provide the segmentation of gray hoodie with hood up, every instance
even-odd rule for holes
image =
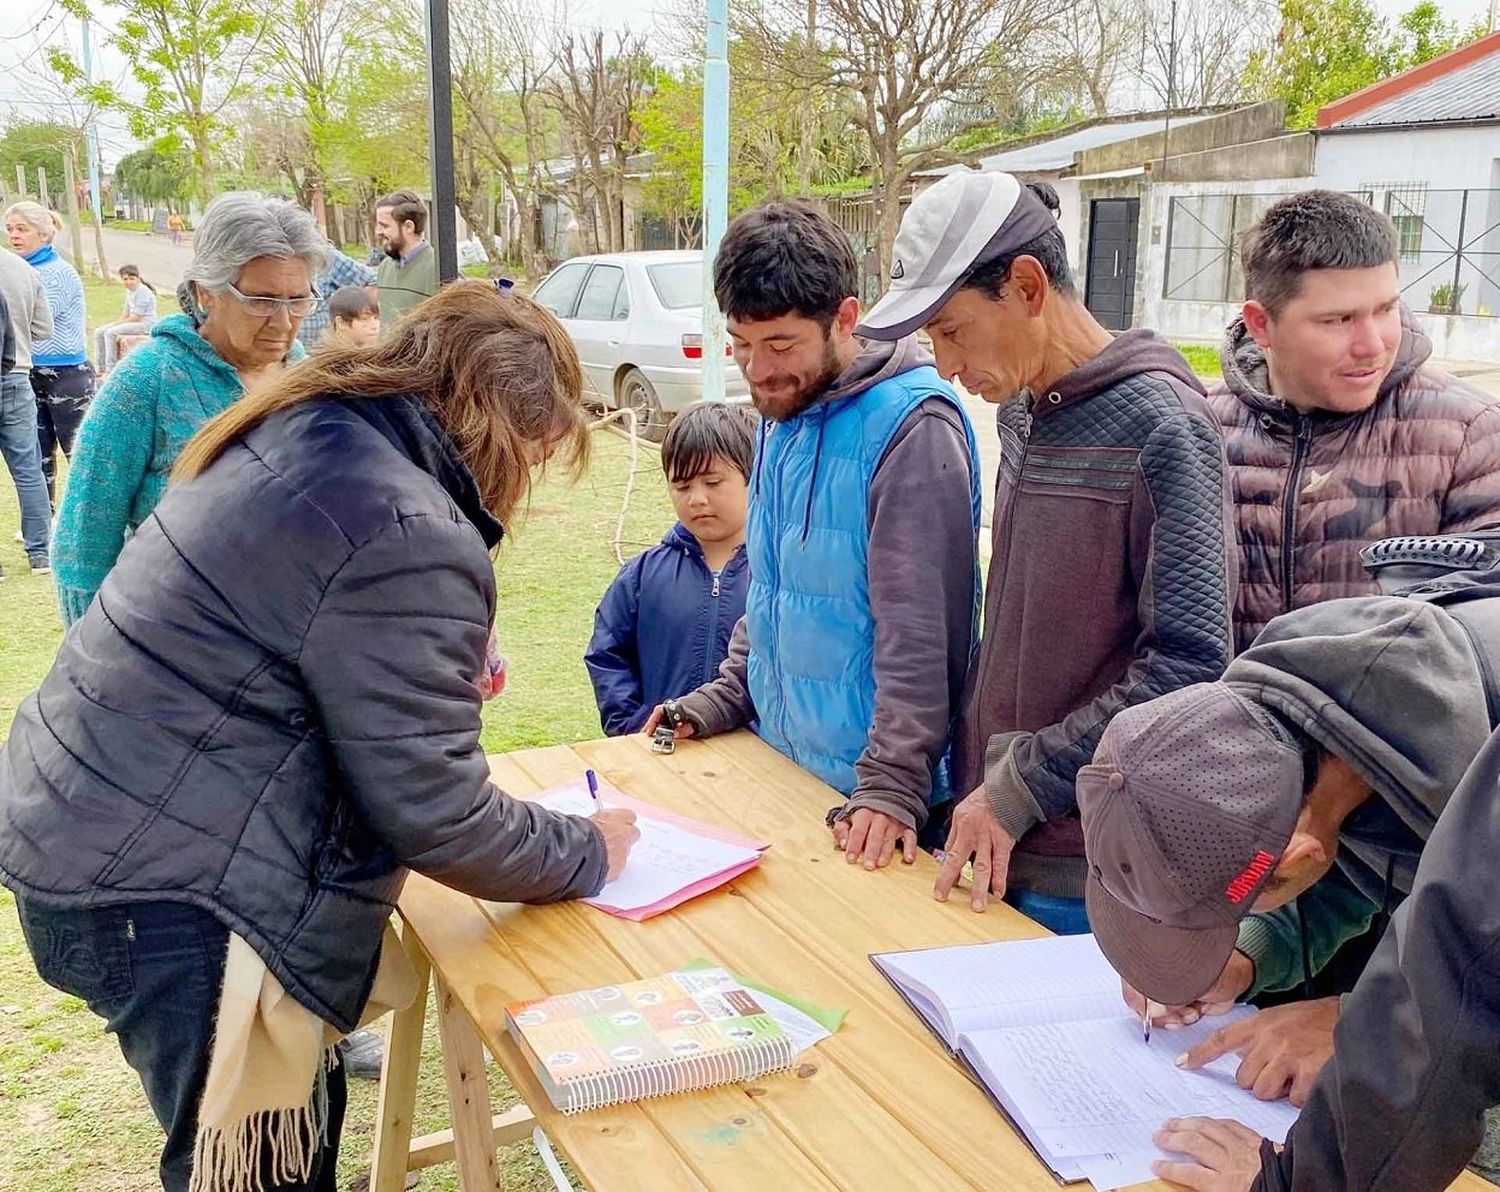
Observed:
[[[1500,597],[1465,602],[1463,622],[1416,591],[1410,596],[1372,596],[1334,600],[1291,612],[1273,620],[1224,673],[1224,682],[1265,706],[1326,751],[1345,760],[1376,792],[1342,826],[1336,869],[1290,906],[1242,920],[1238,948],[1254,961],[1256,977],[1250,993],[1293,988],[1302,978],[1302,915],[1306,929],[1311,971],[1316,972],[1345,941],[1363,932],[1382,910],[1390,911],[1410,892],[1423,847],[1459,782],[1490,735],[1491,727],[1481,656],[1474,641],[1476,613],[1492,657],[1500,657]]]

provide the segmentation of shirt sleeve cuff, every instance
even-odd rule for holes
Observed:
[[[1276,954],[1281,948],[1281,941],[1271,927],[1257,916],[1252,914],[1240,921],[1236,949],[1250,959],[1254,972],[1250,985],[1241,996],[1241,1000],[1248,1000],[1271,987],[1279,969],[1285,969],[1284,958],[1278,958]]]
[[[1014,841],[1018,841],[1033,827],[1045,821],[1045,815],[1021,776],[1014,759],[1014,747],[1027,733],[1008,733],[991,736],[985,753],[984,788],[989,805],[1000,825]]]

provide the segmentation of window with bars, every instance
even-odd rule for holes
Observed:
[[[1404,262],[1420,261],[1426,213],[1427,186],[1425,182],[1368,183],[1363,189],[1374,197],[1378,194],[1381,208],[1392,220],[1399,235],[1399,259]]]

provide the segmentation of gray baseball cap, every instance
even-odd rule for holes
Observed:
[[[858,329],[860,335],[877,340],[895,340],[908,336],[933,318],[971,272],[1029,243],[1057,223],[1053,215],[1033,192],[1009,173],[961,171],[949,175],[917,195],[903,216],[895,242],[888,292],[868,311]]]
[[[1301,744],[1271,712],[1222,682],[1193,685],[1118,713],[1105,730],[1092,763],[1079,770],[1076,787],[1089,869],[1085,890],[1088,919],[1101,949],[1124,980],[1147,997],[1172,1006],[1193,1002],[1212,987],[1236,946],[1239,925],[1272,875],[1294,831],[1303,801],[1305,768]]]

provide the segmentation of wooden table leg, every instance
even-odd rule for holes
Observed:
[[[402,925],[403,942],[417,979],[417,991],[411,1005],[393,1014],[392,1026],[383,1057],[369,1192],[403,1192],[408,1169],[431,968],[429,959],[416,941],[414,933]]]
[[[462,1192],[498,1192],[501,1188],[495,1145],[495,1129],[491,1114],[483,1043],[476,1029],[440,976],[435,980],[445,1075],[449,1096],[455,1156],[459,1171],[459,1184]]]

